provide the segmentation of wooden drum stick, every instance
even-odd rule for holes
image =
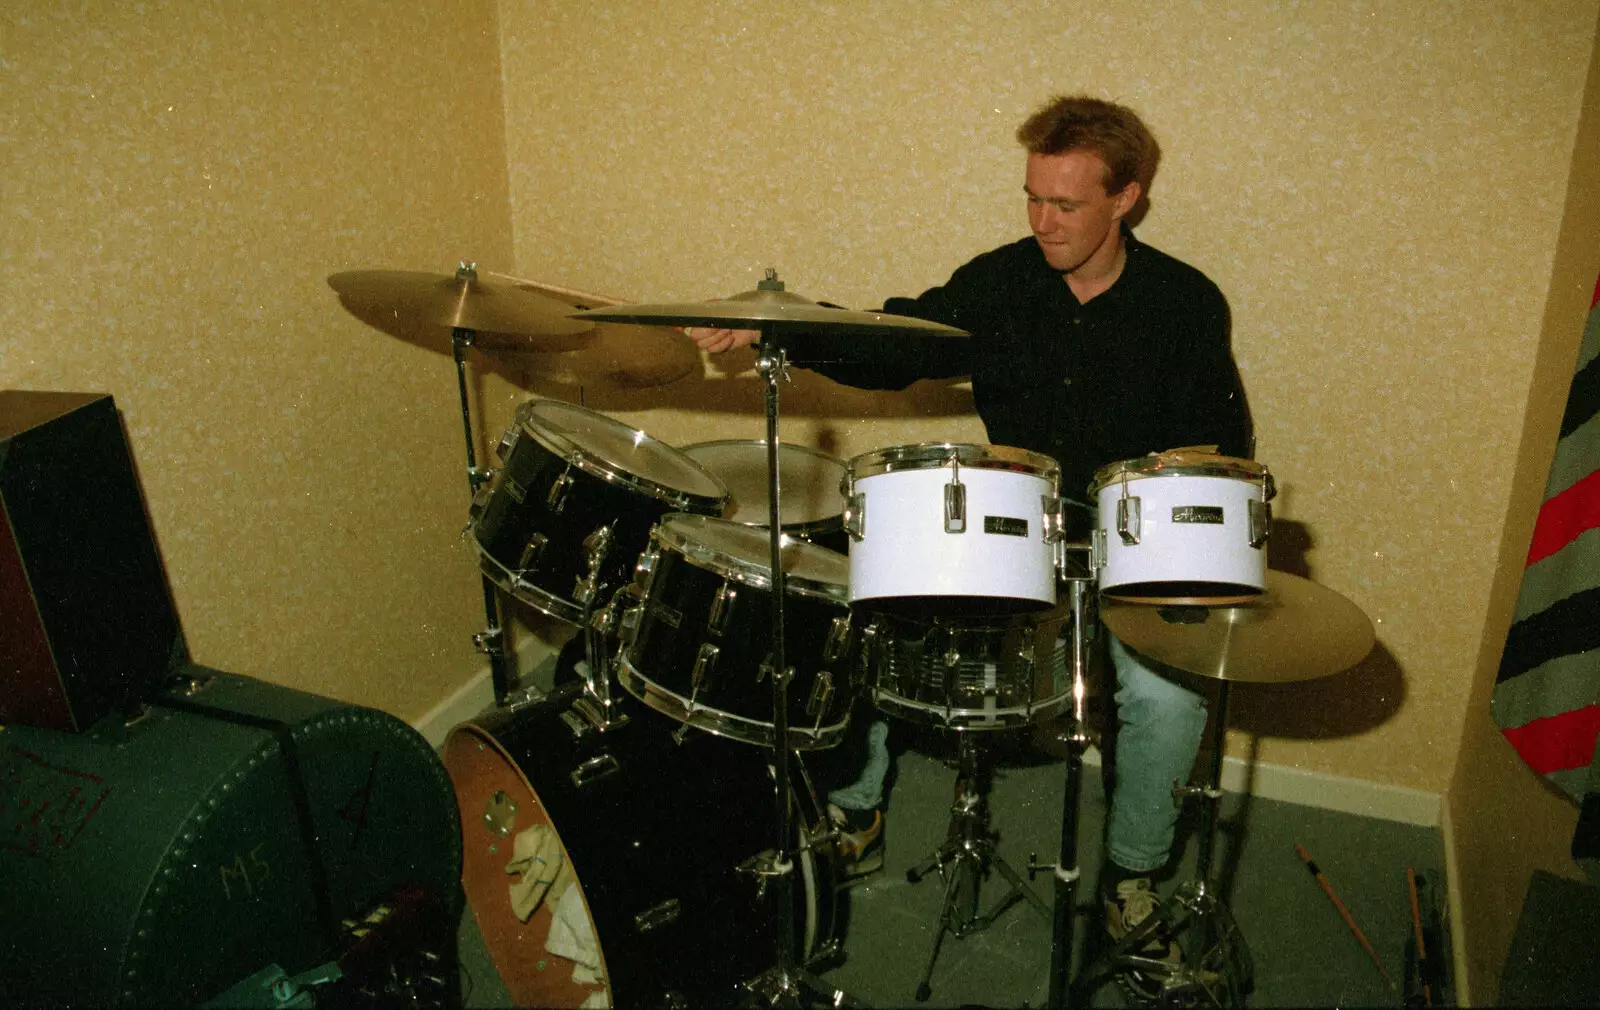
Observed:
[[[1305,848],[1296,841],[1295,849],[1356,938],[1368,955],[1392,991],[1398,992],[1396,985],[1382,963],[1378,955],[1328,881]]]

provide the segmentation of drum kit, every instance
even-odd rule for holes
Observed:
[[[493,960],[518,1005],[697,1005],[708,1002],[849,1003],[812,971],[839,957],[837,832],[811,784],[804,755],[840,744],[858,697],[892,717],[958,734],[958,789],[947,842],[909,873],[944,877],[945,901],[918,999],[925,999],[943,935],[975,932],[1020,898],[1052,920],[1050,1005],[1078,998],[1069,979],[1082,756],[1088,747],[1086,674],[1091,607],[1126,644],[1164,663],[1218,680],[1221,690],[1210,784],[1190,793],[1211,799],[1198,882],[1180,887],[1159,921],[1199,932],[1194,956],[1162,979],[1171,1001],[1237,1005],[1249,955],[1208,877],[1227,689],[1230,682],[1309,679],[1353,666],[1373,644],[1370,621],[1337,593],[1265,568],[1273,481],[1265,466],[1195,446],[1103,467],[1094,484],[1101,519],[1086,543],[1067,542],[1058,465],[1048,457],[1006,446],[942,443],[893,446],[842,460],[779,440],[779,391],[790,347],[821,337],[962,339],[964,332],[918,319],[824,307],[787,291],[771,270],[755,290],[713,302],[640,305],[512,278],[484,281],[468,263],[453,276],[364,270],[329,277],[347,309],[368,323],[454,357],[465,430],[471,541],[482,577],[487,627],[474,641],[489,658],[498,709],[456,729],[444,751],[468,832],[463,882]],[[766,439],[708,441],[675,448],[599,413],[555,398],[524,401],[495,449],[499,466],[478,467],[465,374],[472,347],[561,384],[639,389],[680,379],[701,361],[683,327],[733,327],[758,331],[756,369],[765,387]],[[1060,857],[1027,868],[1055,879],[1052,910],[995,851],[986,819],[982,734],[1068,720]],[[545,694],[522,688],[508,664],[499,604],[503,595],[578,629],[586,652],[580,680]],[[556,836],[554,883],[531,915],[514,914],[507,899],[508,865],[540,831]],[[995,868],[1011,888],[990,914],[978,915],[977,884]],[[1096,963],[1110,972],[1137,965],[1141,929]],[[548,955],[577,938],[576,971],[557,970]]]

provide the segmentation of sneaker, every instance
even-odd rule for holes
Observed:
[[[840,884],[847,886],[882,870],[884,865],[884,817],[879,810],[846,810],[830,803],[828,807],[829,818],[835,834],[835,850],[840,862]]]
[[[1153,914],[1160,900],[1149,877],[1133,877],[1121,881],[1116,885],[1115,896],[1105,898],[1106,928],[1113,943],[1119,942]],[[1147,936],[1143,945],[1129,954],[1176,967],[1181,963],[1181,953],[1176,942],[1162,928],[1158,927]],[[1118,976],[1126,991],[1137,1000],[1149,1002],[1160,998],[1162,991],[1162,977],[1137,968],[1130,968]]]

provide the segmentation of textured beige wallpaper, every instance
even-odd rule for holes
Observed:
[[[377,332],[345,313],[324,280],[331,272],[372,267],[451,271],[461,255],[505,265],[511,253],[495,4],[488,2],[336,3],[4,4],[0,29],[0,387],[111,391],[123,413],[183,623],[198,661],[417,717],[479,667],[469,639],[484,622],[475,570],[459,536],[467,501],[460,415],[450,360]],[[493,405],[510,394],[489,386]]]
[[[1235,691],[1237,734],[1260,733],[1262,760],[1438,792],[1450,779],[1484,620],[1547,287],[1598,6],[1592,2],[1216,4],[898,2],[842,3],[503,1],[501,12],[516,269],[525,276],[645,300],[701,298],[749,290],[769,264],[805,296],[864,307],[941,281],[968,256],[1025,233],[1014,125],[1051,91],[1081,90],[1125,101],[1144,113],[1165,148],[1141,237],[1200,266],[1223,286],[1235,314],[1235,348],[1257,421],[1259,452],[1283,485],[1275,563],[1347,594],[1375,620],[1380,646],[1356,671],[1308,685]],[[885,397],[846,392],[798,373],[786,399],[785,436],[845,454],[932,438],[982,439],[958,391],[938,387]],[[759,433],[759,387],[737,373],[589,403],[671,442]]]
[[[1466,940],[1457,956],[1465,958],[1474,1005],[1490,1004],[1499,992],[1501,973],[1533,871],[1540,868],[1579,880],[1584,876],[1569,854],[1579,811],[1571,799],[1534,773],[1504,738],[1491,715],[1491,700],[1508,630],[1514,614],[1534,525],[1544,492],[1600,264],[1600,60],[1591,60],[1552,274],[1531,381],[1524,428],[1513,471],[1505,526],[1458,758],[1448,794],[1450,824],[1461,907],[1458,915]]]

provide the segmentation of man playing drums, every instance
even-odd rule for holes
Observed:
[[[918,379],[970,375],[976,406],[991,442],[1046,454],[1060,463],[1070,539],[1085,540],[1094,516],[1086,492],[1099,466],[1179,446],[1215,444],[1223,455],[1247,456],[1251,422],[1229,344],[1229,311],[1220,290],[1198,270],[1135,239],[1126,221],[1145,195],[1160,152],[1146,125],[1127,107],[1083,96],[1062,96],[1049,101],[1022,124],[1015,135],[1027,152],[1024,188],[1032,236],[984,253],[957,269],[947,282],[914,298],[891,298],[882,311],[937,321],[969,331],[971,340],[861,340],[853,342],[848,360],[805,347],[791,362],[860,388],[901,388]],[[1158,900],[1150,878],[1168,863],[1178,813],[1172,781],[1188,779],[1207,722],[1203,697],[1180,682],[1183,675],[1135,655],[1112,635],[1108,645],[1118,684],[1115,697],[1120,725],[1101,888],[1110,934],[1119,938],[1151,914]],[[715,352],[749,344],[758,336],[752,331],[703,328],[690,331],[700,347]],[[1156,936],[1146,954],[1177,960],[1171,938]]]

